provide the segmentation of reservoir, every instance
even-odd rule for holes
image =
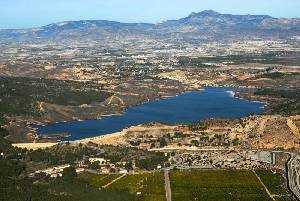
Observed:
[[[69,140],[69,141],[108,134],[120,131],[129,127],[144,123],[154,122],[158,122],[170,124],[178,124],[189,123],[208,118],[237,118],[247,116],[253,114],[260,114],[263,110],[264,104],[259,102],[250,101],[234,97],[234,91],[242,90],[235,88],[220,88],[208,87],[201,91],[194,91],[185,93],[178,96],[149,102],[129,108],[121,115],[108,116],[98,120],[73,121],[46,125],[44,126],[34,126],[37,130],[37,134],[48,134],[67,133],[71,135],[63,140]]]

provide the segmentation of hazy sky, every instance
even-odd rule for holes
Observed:
[[[192,12],[198,12],[203,10],[212,9],[222,13],[243,14],[266,14],[278,17],[300,17],[300,0],[0,0],[0,28],[20,28],[40,26],[55,22],[71,20],[94,19],[98,19],[111,20],[125,22],[160,22],[169,19],[176,19],[185,17]]]

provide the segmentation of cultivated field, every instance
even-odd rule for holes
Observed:
[[[144,173],[146,174],[142,174],[128,175],[126,176],[114,183],[110,186],[108,188],[116,190],[128,190],[128,191],[136,194],[137,196],[137,200],[142,201],[165,201],[165,200],[164,178],[163,173]]]
[[[97,175],[90,178],[89,181],[90,185],[92,185],[94,187],[101,188],[114,180],[121,176],[122,175],[116,174],[106,174],[108,175],[104,174],[100,174],[102,175]]]
[[[136,195],[136,201],[165,201],[164,178],[163,173],[145,173],[143,174],[139,174],[127,175],[118,180],[107,187],[107,189],[115,190],[128,191]],[[101,187],[109,183],[122,175],[107,176],[109,175],[98,175],[89,179],[90,184],[95,187]]]
[[[280,174],[274,174],[270,171],[262,169],[261,170],[257,170],[255,171],[258,176],[259,176],[261,180],[268,189],[276,201],[290,201],[293,199],[289,198],[288,193],[286,189],[283,185],[283,180]]]
[[[170,173],[170,177],[172,196],[172,201],[241,201],[292,201],[286,189],[283,184],[284,182],[280,174],[274,174],[268,170],[255,170],[258,177],[250,170],[198,170],[186,171],[174,171]],[[134,194],[137,201],[165,201],[164,177],[163,173],[145,173],[141,174],[130,174],[123,177],[119,174],[103,175],[99,175],[93,176],[88,179],[90,185],[99,188],[106,186],[106,189],[128,192]],[[258,176],[271,194],[269,195],[262,184],[259,180]],[[118,178],[115,182],[111,182]]]
[[[260,182],[252,171],[242,170],[238,171],[230,170],[223,170],[209,171],[204,170],[200,171],[177,171],[170,174],[171,185],[172,193],[172,201],[188,201],[192,200],[211,201],[231,201],[235,200],[244,201],[267,201],[272,200],[268,195],[264,189]]]

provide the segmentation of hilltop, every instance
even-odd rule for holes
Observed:
[[[26,29],[16,29],[0,30],[0,40],[5,42],[14,40],[15,41],[51,40],[55,41],[68,40],[122,40],[137,38],[141,39],[148,38],[160,40],[182,41],[194,43],[197,42],[204,42],[216,40],[222,41],[227,40],[253,39],[257,38],[268,39],[287,39],[300,34],[300,18],[294,18],[290,19],[284,18],[276,18],[266,15],[242,15],[222,14],[209,9],[198,13],[193,13],[186,17],[176,20],[169,20],[158,24],[140,23],[124,23],[112,21],[98,20],[92,20],[70,21],[55,23],[36,28]]]

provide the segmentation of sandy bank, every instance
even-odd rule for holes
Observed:
[[[157,123],[154,125],[141,125],[135,126],[125,129],[120,132],[93,137],[80,140],[74,141],[74,143],[86,143],[91,142],[102,145],[127,145],[126,138],[126,134],[131,133],[138,132],[136,133],[143,132],[150,133],[152,134],[159,133],[163,130],[173,130],[179,127],[177,126],[171,126]]]
[[[82,139],[80,140],[74,141],[74,143],[83,143],[83,144],[91,142],[96,144],[103,145],[120,145],[125,144],[125,133],[127,132],[122,131],[120,132],[115,133],[111,134],[108,134],[100,136],[89,138]]]
[[[51,147],[56,145],[59,143],[18,143],[16,144],[12,144],[12,146],[24,149],[25,148],[34,150],[39,149],[43,149]]]

